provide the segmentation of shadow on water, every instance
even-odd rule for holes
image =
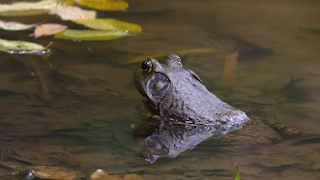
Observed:
[[[142,25],[144,35],[108,41],[79,41],[57,40],[50,37],[28,40],[43,44],[53,41],[51,60],[53,64],[52,69],[41,58],[34,57],[48,85],[52,101],[44,103],[38,95],[40,86],[31,66],[24,56],[1,54],[0,67],[0,154],[0,179],[17,179],[12,173],[12,169],[4,167],[4,163],[23,169],[31,165],[63,167],[79,173],[87,178],[97,169],[104,169],[110,174],[119,174],[122,178],[125,174],[136,173],[145,179],[231,179],[235,168],[233,164],[238,163],[242,179],[319,179],[320,163],[319,133],[320,129],[319,79],[320,75],[319,50],[319,3],[315,1],[304,2],[296,1],[269,2],[255,1],[221,1],[199,2],[179,1],[157,2],[132,1],[127,13],[98,12],[101,17],[111,17]],[[165,130],[159,130],[157,124],[144,127],[141,115],[145,116],[139,95],[133,84],[133,72],[142,62],[127,63],[133,59],[143,56],[164,55],[185,50],[202,48],[214,49],[214,53],[197,53],[185,54],[182,59],[184,66],[196,72],[208,89],[224,101],[242,110],[262,122],[263,129],[275,129],[280,135],[270,139],[247,139],[242,135],[250,132],[233,133],[211,137],[212,133],[199,128],[171,124],[167,122]],[[223,80],[225,57],[236,50],[239,54],[235,73],[231,81]],[[181,136],[191,133],[189,141],[178,139],[174,142],[175,132]],[[32,23],[43,22],[43,17],[33,16]],[[250,135],[254,137],[267,137],[269,131],[260,131],[259,136]],[[19,17],[18,22],[31,22],[30,17]],[[153,157],[151,165],[140,159],[140,154],[144,159]],[[164,132],[169,134],[166,140],[160,138]],[[55,17],[48,16],[54,22],[61,21]],[[249,142],[259,141],[263,143],[245,145]],[[291,129],[299,130],[300,134],[294,134]],[[13,37],[8,32],[3,32],[4,36]],[[191,141],[198,133],[199,139]],[[178,127],[179,131],[170,131]],[[174,158],[158,158],[158,156]]]

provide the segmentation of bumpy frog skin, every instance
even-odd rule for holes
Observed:
[[[183,67],[179,56],[175,55],[169,55],[164,59],[163,63],[159,63],[156,59],[149,59],[142,63],[142,66],[135,71],[134,80],[136,86],[139,92],[145,108],[149,117],[154,117],[162,119],[166,119],[183,123],[198,125],[209,125],[215,127],[219,134],[225,134],[241,128],[250,120],[246,114],[242,111],[233,107],[222,101],[206,89],[199,77],[192,71]]]

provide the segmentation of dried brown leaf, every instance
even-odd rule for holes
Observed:
[[[67,30],[67,26],[58,24],[49,23],[47,24],[43,24],[37,27],[34,32],[35,36],[35,38],[37,38],[41,36],[53,35],[61,32],[65,30],[66,28]]]

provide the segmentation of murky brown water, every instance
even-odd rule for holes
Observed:
[[[98,17],[111,17],[142,25],[144,35],[109,41],[89,42],[76,42],[65,40],[56,40],[51,37],[34,40],[44,45],[53,40],[53,53],[50,58],[54,65],[52,69],[39,57],[34,57],[44,76],[49,88],[52,99],[50,103],[43,102],[39,96],[39,81],[31,75],[32,69],[27,56],[10,55],[1,53],[0,68],[0,139],[1,161],[19,166],[42,165],[64,167],[77,172],[87,177],[99,168],[107,171],[111,174],[137,173],[145,179],[232,179],[235,162],[239,165],[241,179],[320,179],[320,80],[320,20],[319,1],[198,1],[182,1],[129,1],[130,7],[128,13],[118,12],[100,12]],[[142,104],[132,81],[133,71],[140,63],[126,64],[127,61],[142,55],[165,54],[196,48],[213,48],[217,52],[213,54],[192,54],[182,57],[184,65],[197,73],[208,88],[223,100],[251,114],[270,117],[276,122],[281,122],[301,132],[301,136],[288,136],[275,143],[250,147],[239,151],[225,151],[216,146],[212,139],[203,142],[192,150],[181,153],[176,159],[162,158],[150,166],[139,158],[140,147],[132,140],[132,133],[140,123],[138,111]],[[234,81],[226,82],[222,80],[224,57],[236,50],[240,52]],[[17,17],[13,20],[25,23],[48,22],[62,22],[54,16]],[[27,33],[9,33],[1,30],[1,38],[33,40],[26,37]],[[15,179],[9,170],[0,167],[0,179]],[[3,18],[3,20],[11,20],[14,18]]]

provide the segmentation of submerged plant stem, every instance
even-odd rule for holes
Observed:
[[[41,89],[40,90],[40,97],[43,101],[47,102],[51,100],[51,96],[50,96],[48,88],[47,83],[39,67],[36,62],[32,56],[28,56],[28,59],[32,66],[36,76],[39,81]]]

